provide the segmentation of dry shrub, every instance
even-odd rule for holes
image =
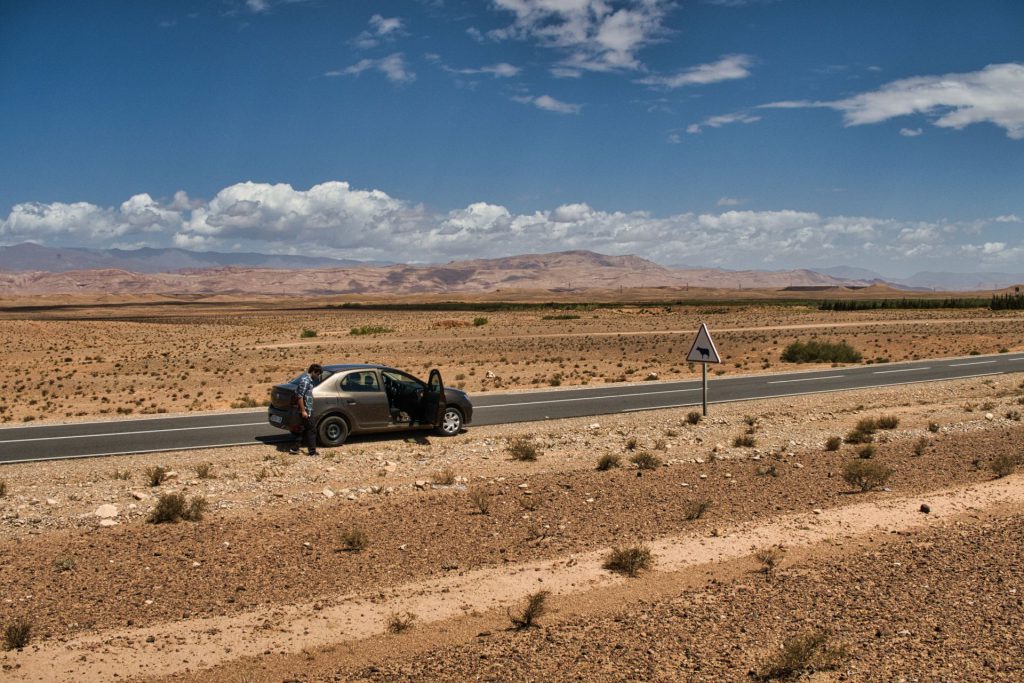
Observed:
[[[456,476],[453,470],[449,467],[445,467],[445,468],[434,473],[432,477],[432,482],[437,485],[448,486],[455,484]]]
[[[642,544],[637,546],[623,547],[614,547],[602,567],[608,570],[624,574],[631,577],[636,577],[641,570],[649,569],[653,563],[653,556],[649,548]]]
[[[896,429],[899,423],[899,417],[892,415],[885,415],[879,417],[877,420],[877,425],[878,429],[891,430]]]
[[[844,468],[842,476],[847,483],[860,489],[861,492],[868,492],[887,483],[893,473],[893,469],[876,460],[867,460],[858,458],[847,462]]]
[[[393,613],[388,617],[387,628],[388,632],[392,634],[401,634],[411,629],[417,619],[416,615],[410,612],[403,613],[405,614]]]
[[[652,470],[662,466],[662,460],[648,451],[642,451],[629,458],[640,470]]]
[[[867,444],[860,448],[857,452],[858,457],[862,459],[868,459],[872,458],[875,454],[876,450],[874,444]]]
[[[780,546],[773,546],[773,547],[761,549],[755,553],[755,557],[761,564],[761,572],[767,575],[771,575],[785,555],[785,550]]]
[[[145,471],[147,482],[150,487],[156,487],[161,485],[166,480],[167,472],[166,468],[161,466],[154,466],[146,469]]]
[[[750,434],[744,434],[735,437],[733,441],[733,447],[754,447],[756,442],[755,438]]]
[[[848,432],[845,438],[845,442],[849,444],[856,444],[869,443],[874,440],[873,432],[869,432],[858,429],[855,429]]]
[[[13,650],[20,650],[27,646],[31,636],[32,626],[31,622],[23,618],[17,618],[6,626],[4,630],[4,649],[8,651]]]
[[[940,429],[940,425],[936,422],[929,422],[928,427],[929,432],[933,433],[937,433]]]
[[[197,477],[200,479],[210,479],[215,478],[212,472],[212,463],[200,463],[194,467]]]
[[[997,478],[1005,477],[1013,474],[1019,462],[1017,457],[1008,453],[1004,453],[995,456],[991,462],[991,469]]]
[[[457,319],[446,319],[442,320],[439,320],[433,323],[433,327],[441,329],[448,329],[468,327],[475,325],[472,321]]]
[[[846,657],[846,652],[841,648],[830,646],[828,633],[818,630],[791,637],[783,642],[781,650],[771,658],[757,675],[758,679],[765,681],[791,678],[806,673],[832,670],[838,667],[840,661]]]
[[[466,495],[481,514],[485,515],[489,514],[491,502],[491,496],[488,490],[484,487],[479,486],[469,489]]]
[[[836,436],[832,436],[826,440],[825,445],[825,451],[837,451],[840,447],[842,443],[842,438]]]
[[[528,596],[526,603],[523,608],[518,614],[514,614],[510,609],[506,611],[513,626],[516,630],[521,630],[535,626],[538,619],[548,612],[547,601],[550,595],[550,591],[542,590]]]
[[[931,444],[930,440],[926,437],[921,436],[915,443],[913,447],[913,452],[915,456],[919,456],[923,455],[925,451]]]
[[[516,437],[510,440],[507,449],[513,460],[520,461],[536,461],[539,456],[539,450],[533,442],[531,436],[523,436],[521,437]]]
[[[160,496],[155,507],[150,512],[147,521],[154,524],[165,523],[173,523],[180,520],[193,521],[200,521],[208,505],[206,499],[201,496],[193,497],[190,501],[186,501],[185,495],[177,493],[169,493]]]
[[[711,506],[711,502],[705,499],[704,500],[694,501],[688,501],[684,507],[684,516],[686,520],[691,521],[697,520],[704,516]]]
[[[7,484],[5,480],[0,480],[0,498],[6,496],[7,492]]]
[[[596,468],[599,471],[606,471],[615,468],[620,467],[621,463],[621,456],[616,453],[606,453],[599,458]]]
[[[368,546],[369,540],[367,534],[361,529],[357,527],[353,527],[344,531],[341,536],[342,550],[348,552],[359,552],[363,550]]]
[[[687,414],[686,419],[686,423],[690,425],[695,425],[699,423],[703,417],[701,413],[697,411],[692,411]]]

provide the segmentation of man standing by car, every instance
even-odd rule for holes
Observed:
[[[299,436],[299,442],[290,449],[290,453],[297,454],[303,441],[307,444],[309,456],[317,456],[316,446],[317,442],[316,425],[313,412],[313,388],[320,382],[323,370],[320,364],[314,363],[309,366],[306,373],[302,374],[297,383],[296,398],[303,422],[302,430]]]

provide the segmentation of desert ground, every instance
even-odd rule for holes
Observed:
[[[1024,658],[1018,635],[1024,618],[1024,576],[1021,561],[1024,479],[1014,471],[1024,455],[1024,373],[956,381],[713,406],[711,416],[697,421],[689,409],[472,428],[457,437],[358,437],[313,459],[265,445],[3,466],[0,470],[0,664],[3,681],[528,681],[837,680],[1021,680]],[[273,383],[293,377],[310,362],[384,362],[423,376],[433,367],[471,394],[612,382],[697,378],[700,370],[683,361],[698,323],[707,323],[725,361],[716,374],[748,374],[810,368],[780,361],[781,349],[795,340],[847,341],[871,363],[1024,350],[1024,314],[971,309],[834,312],[769,302],[555,307],[492,311],[383,311],[326,307],[317,301],[36,301],[4,306],[0,322],[6,352],[0,360],[1,418],[8,425],[257,407]],[[156,524],[155,511],[174,494],[201,511],[191,519]],[[614,549],[650,556],[633,577],[605,566]],[[867,490],[843,474],[853,461],[884,472]],[[864,419],[884,423],[867,441],[849,436]],[[531,597],[540,607],[527,627],[522,610]]]
[[[819,311],[815,305],[746,304],[664,305],[625,305],[612,308],[548,308],[514,311],[393,311],[341,309],[314,300],[241,302],[227,300],[140,302],[122,298],[79,303],[70,298],[4,301],[0,327],[5,352],[0,358],[0,422],[66,421],[132,415],[232,409],[265,405],[270,385],[294,377],[311,362],[381,362],[425,377],[431,367],[439,367],[447,384],[475,393],[614,382],[697,378],[701,369],[684,361],[699,322],[706,322],[726,362],[713,370],[718,375],[786,371],[798,367],[779,360],[782,349],[795,340],[847,341],[872,363],[1024,350],[1024,314],[1020,311],[991,312],[985,309],[895,310],[848,312]]]
[[[1024,668],[1019,632],[1024,621],[1023,557],[1024,479],[1012,471],[1024,452],[1024,373],[995,377],[714,406],[710,416],[692,425],[686,409],[470,429],[457,437],[358,438],[315,459],[261,446],[4,466],[0,471],[0,624],[31,627],[25,647],[0,653],[4,681],[532,681],[747,680],[804,676],[808,680],[1021,680]],[[148,521],[160,497],[173,493],[208,503],[200,520],[158,524]],[[891,478],[865,493],[842,476],[851,460],[891,467]],[[604,567],[613,548],[648,550],[652,561],[633,578]],[[869,443],[826,445],[830,437],[845,437],[866,417],[886,424]],[[544,591],[546,608],[529,627],[513,627],[528,599]],[[536,460],[516,460],[510,447],[524,437],[535,447]],[[806,635],[805,653],[782,663],[783,645]],[[598,471],[598,460],[617,456],[621,466]],[[164,481],[151,487],[154,467],[166,468]],[[650,470],[633,463],[653,455]],[[984,344],[1011,343],[998,335]]]

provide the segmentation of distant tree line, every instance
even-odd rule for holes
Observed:
[[[990,305],[991,310],[1019,310],[1024,309],[1024,294],[1017,293],[1015,294],[993,295]]]
[[[852,300],[828,300],[821,302],[819,309],[829,311],[849,311],[891,309],[928,309],[961,308],[983,308],[989,305],[989,301],[983,298],[954,298],[936,299],[914,298],[896,299]],[[991,305],[995,311],[994,304],[996,297],[993,297]]]

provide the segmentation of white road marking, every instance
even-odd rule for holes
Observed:
[[[920,367],[894,370],[876,371],[871,374],[887,374],[898,373],[911,372],[931,369],[929,365],[925,367]]]
[[[513,407],[544,404],[604,399],[641,396],[648,396],[653,395],[698,391],[702,390],[699,387],[687,389],[677,389],[653,392],[641,392],[621,394],[615,394],[587,397],[583,397],[537,401],[487,405],[486,406],[480,405],[474,406],[474,412],[484,409],[507,407]]]
[[[854,391],[876,388],[883,388],[915,384],[929,383],[967,379],[1006,374],[1002,372],[993,372],[953,377],[887,383],[876,385],[859,386],[850,388],[824,389],[820,390],[801,391],[783,394],[743,397],[720,400],[709,400],[708,404],[720,404],[790,397],[796,396]],[[635,412],[643,410],[653,410],[675,408],[699,405],[699,403],[690,404],[655,406],[645,408],[627,409],[619,412]]]
[[[831,376],[826,376],[806,378],[785,380],[768,381],[767,384],[775,384],[786,383],[801,382],[823,380],[827,379],[840,378],[846,375],[833,375]]]
[[[961,363],[950,364],[948,367],[955,367],[970,366],[984,364],[989,364],[996,363],[996,360],[983,360],[985,361],[980,361]]]
[[[153,434],[157,433],[214,429],[226,429],[235,427],[265,425],[269,425],[269,422],[262,421],[255,423],[246,423],[223,425],[218,425],[150,430],[88,434],[65,436],[39,437],[24,439],[2,440],[0,444],[72,439],[91,438],[110,436],[120,436],[144,434]]]

